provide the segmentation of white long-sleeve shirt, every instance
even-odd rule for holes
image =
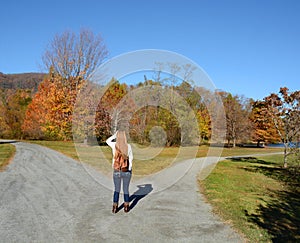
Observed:
[[[112,149],[113,158],[112,159],[112,169],[114,166],[114,159],[116,148],[115,149],[116,142],[111,141],[114,140],[116,138],[116,134],[113,135],[106,140],[106,142]],[[132,149],[130,144],[128,144],[128,151],[129,165],[128,170],[132,171],[132,166],[133,156]]]

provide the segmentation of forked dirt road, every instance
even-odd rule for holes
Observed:
[[[142,242],[243,242],[243,238],[232,230],[229,225],[225,224],[216,216],[212,212],[211,206],[205,202],[203,196],[199,193],[197,183],[197,174],[204,159],[198,159],[191,169],[179,180],[166,189],[155,192],[155,183],[138,184],[133,182],[131,186],[130,192],[135,194],[131,197],[131,211],[125,215],[122,209],[116,214],[111,214],[112,191],[95,180],[82,164],[54,151],[41,146],[24,143],[15,143],[17,150],[15,157],[5,171],[0,173],[0,242],[7,242]],[[166,172],[158,175],[165,178],[171,174]],[[101,176],[98,172],[89,169],[92,174]],[[175,166],[172,173],[183,168]]]

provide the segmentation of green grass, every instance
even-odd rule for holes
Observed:
[[[299,172],[283,169],[278,165],[282,165],[283,155],[273,155],[257,158],[253,157],[223,161],[218,164],[213,172],[203,181],[199,181],[201,189],[204,193],[208,201],[213,205],[214,211],[222,217],[226,221],[232,224],[238,231],[242,233],[249,242],[300,242],[300,223]]]
[[[10,161],[13,157],[16,151],[15,146],[14,146],[10,144],[0,144],[0,171],[3,171],[5,167]]]
[[[180,148],[176,147],[163,148],[162,150],[159,148],[153,148],[149,147],[142,150],[133,148],[134,158],[133,170],[135,175],[145,175],[157,172],[177,162],[186,158],[197,157],[206,157],[209,147],[204,145],[199,147],[185,147],[183,152],[177,160],[176,157]],[[30,141],[30,142],[45,146],[60,152],[76,160],[83,162],[92,166],[96,169],[101,171],[107,174],[111,172],[111,164],[112,156],[111,149],[107,146],[89,146],[79,145],[75,147],[74,142],[50,141]],[[261,153],[270,153],[268,152],[280,151],[277,149],[259,149],[253,148],[249,149],[243,148],[224,148],[223,151],[222,156],[233,156],[242,154]],[[142,148],[137,145],[137,147]]]
[[[24,142],[28,142],[41,145],[52,149],[64,154],[76,160],[78,160],[78,156],[73,142],[65,141],[45,141],[29,140],[31,141],[26,141]]]
[[[53,149],[66,155],[74,159],[85,163],[92,166],[96,169],[101,171],[106,174],[111,173],[111,169],[112,153],[110,147],[106,146],[91,146],[79,145],[75,146],[73,142],[49,141],[29,141],[32,143],[38,144]],[[178,151],[178,148],[165,148],[161,151],[157,148],[148,148],[139,152],[139,153],[134,151],[134,163],[133,167],[135,175],[144,175],[154,173],[159,171],[171,165]],[[150,156],[154,154],[159,154],[159,156]],[[148,157],[150,158],[146,160],[142,158]]]
[[[283,152],[283,148],[267,148],[269,147],[263,148],[249,148],[237,147],[235,148],[224,148],[222,152],[222,157],[236,156],[243,155],[259,154],[270,153],[279,152]]]

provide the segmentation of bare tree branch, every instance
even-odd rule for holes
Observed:
[[[77,36],[74,32],[66,31],[61,34],[57,34],[53,39],[51,43],[45,52],[42,58],[45,68],[50,69],[62,76],[63,79],[67,80],[72,77],[77,77],[81,76],[83,79],[87,79],[96,68],[103,63],[103,62],[107,57],[108,53],[103,41],[102,37],[99,35],[94,35],[91,31],[83,28]]]

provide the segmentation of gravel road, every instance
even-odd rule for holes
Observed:
[[[211,212],[212,208],[198,191],[197,176],[200,168],[205,164],[211,164],[209,159],[197,159],[190,170],[179,180],[175,182],[169,187],[158,192],[154,189],[160,186],[154,183],[157,181],[163,182],[162,178],[166,178],[177,171],[182,169],[181,165],[175,166],[143,181],[141,180],[133,181],[130,188],[131,198],[131,211],[126,214],[121,210],[116,214],[111,213],[112,190],[102,185],[90,174],[97,175],[100,179],[102,175],[90,168],[88,174],[86,168],[80,163],[50,149],[37,145],[18,142],[14,144],[17,149],[15,157],[5,171],[0,173],[0,242],[130,242],[243,242],[243,238],[232,230],[229,225],[225,224]]]

